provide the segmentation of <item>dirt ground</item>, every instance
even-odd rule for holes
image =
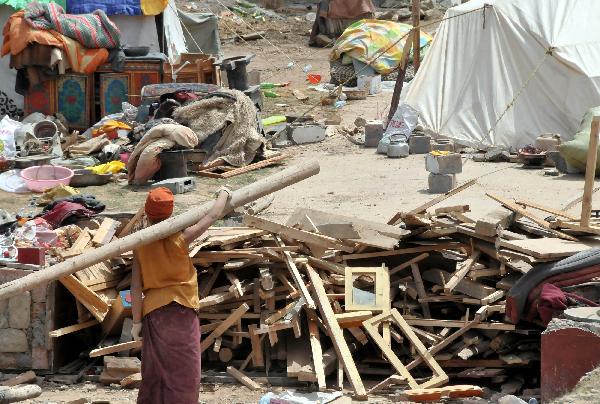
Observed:
[[[427,176],[423,156],[413,155],[403,159],[392,159],[376,154],[374,149],[364,149],[337,135],[316,144],[288,148],[284,151],[291,155],[286,165],[312,159],[320,162],[321,174],[276,193],[273,203],[263,214],[281,222],[298,207],[307,207],[384,222],[399,210],[409,210],[435,197],[427,192]],[[248,33],[251,29],[241,22],[228,18],[221,20],[221,35],[225,57],[252,53],[256,55],[248,70],[259,70],[262,82],[291,82],[288,87],[274,90],[282,96],[278,98],[265,98],[263,116],[278,114],[302,114],[319,100],[321,94],[308,88],[302,66],[312,65],[311,72],[321,74],[326,82],[329,77],[329,50],[310,48],[306,45],[311,24],[304,17],[307,11],[299,7],[297,16],[289,16],[277,21],[250,21],[254,30],[266,32],[267,41],[233,42],[233,32]],[[522,169],[519,164],[501,163],[476,163],[465,154],[463,173],[459,175],[459,183],[478,177],[477,184],[446,201],[443,205],[469,204],[475,216],[498,205],[485,196],[486,192],[510,198],[519,197],[560,209],[568,202],[582,194],[583,177],[574,175],[555,177],[544,176],[542,170]],[[84,398],[94,402],[125,403],[135,402],[136,390],[126,390],[87,383],[71,387],[46,385],[42,397],[26,402],[37,403],[61,403]],[[198,178],[196,191],[176,196],[176,214],[210,199],[215,189],[225,184],[235,190],[281,168],[273,167],[222,180]],[[143,202],[149,187],[133,188],[122,181],[99,187],[90,187],[81,191],[93,194],[106,204],[109,212],[136,212]],[[311,113],[319,120],[338,112],[344,123],[351,123],[358,117],[369,119],[380,119],[386,116],[392,93],[383,93],[360,101],[351,101],[339,111],[331,107],[318,106]],[[242,386],[218,385],[213,392],[206,391],[201,394],[201,401],[208,403],[256,403],[264,392],[253,392]],[[0,207],[13,213],[28,204],[32,195],[15,195],[0,191]],[[299,89],[311,98],[307,103],[300,103],[291,93],[293,89]],[[384,397],[373,397],[370,402],[389,402]],[[292,70],[285,67],[291,62],[295,63]],[[212,11],[220,14],[213,2]],[[578,213],[579,206],[572,211]]]

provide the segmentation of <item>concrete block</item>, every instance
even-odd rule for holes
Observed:
[[[378,146],[380,140],[382,139],[384,131],[384,126],[383,121],[379,120],[368,120],[365,125],[365,147],[374,148]]]
[[[512,221],[514,217],[513,212],[507,209],[499,207],[490,211],[484,216],[477,220],[475,226],[475,232],[478,234],[489,237],[495,237],[498,233],[499,228],[506,229]]]
[[[290,127],[290,132],[288,137],[296,144],[300,144],[313,143],[319,142],[325,139],[326,134],[324,126],[318,125],[310,125],[296,126],[294,125]]]
[[[9,324],[11,328],[20,329],[27,329],[30,324],[31,298],[31,293],[28,291],[22,294],[9,299],[8,308],[8,312]]]
[[[409,139],[409,146],[411,154],[425,154],[431,152],[431,137],[427,135],[416,135],[412,134]]]
[[[426,155],[426,170],[431,173],[436,174],[457,174],[462,172],[462,159],[460,154],[456,153],[452,153],[445,155],[438,155],[430,153]]]
[[[8,328],[9,326],[8,318],[6,314],[0,314],[0,329],[4,328]]]
[[[169,189],[174,194],[179,194],[188,192],[192,191],[195,187],[196,181],[194,177],[182,177],[178,178],[172,178],[153,183],[151,187],[153,189],[160,187],[165,187]]]
[[[452,140],[438,139],[431,144],[431,150],[434,151],[448,151],[453,152],[454,150],[454,144]]]
[[[436,174],[430,173],[428,178],[429,190],[430,193],[444,193],[448,192],[453,189],[456,185],[456,174]]]
[[[15,329],[7,328],[9,329],[0,329],[0,352],[7,353],[12,353],[29,352],[29,345],[27,339],[26,333],[24,331]]]

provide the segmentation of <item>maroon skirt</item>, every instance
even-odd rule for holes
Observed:
[[[148,313],[143,319],[142,332],[143,341],[142,350],[142,380],[138,395],[137,404],[197,404],[199,399],[201,361],[200,342],[200,327],[196,311],[176,303],[172,303]]]

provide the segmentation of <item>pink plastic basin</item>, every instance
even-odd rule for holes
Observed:
[[[44,166],[35,166],[27,168],[21,171],[21,176],[30,190],[34,192],[43,192],[58,185],[68,185],[74,173],[71,169],[60,166],[42,165]]]

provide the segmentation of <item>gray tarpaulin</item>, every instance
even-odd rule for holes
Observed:
[[[179,16],[181,21],[184,26],[183,31],[187,47],[189,53],[203,53],[208,54],[221,55],[220,41],[218,27],[218,20],[217,16],[211,13],[189,13],[178,10]]]

